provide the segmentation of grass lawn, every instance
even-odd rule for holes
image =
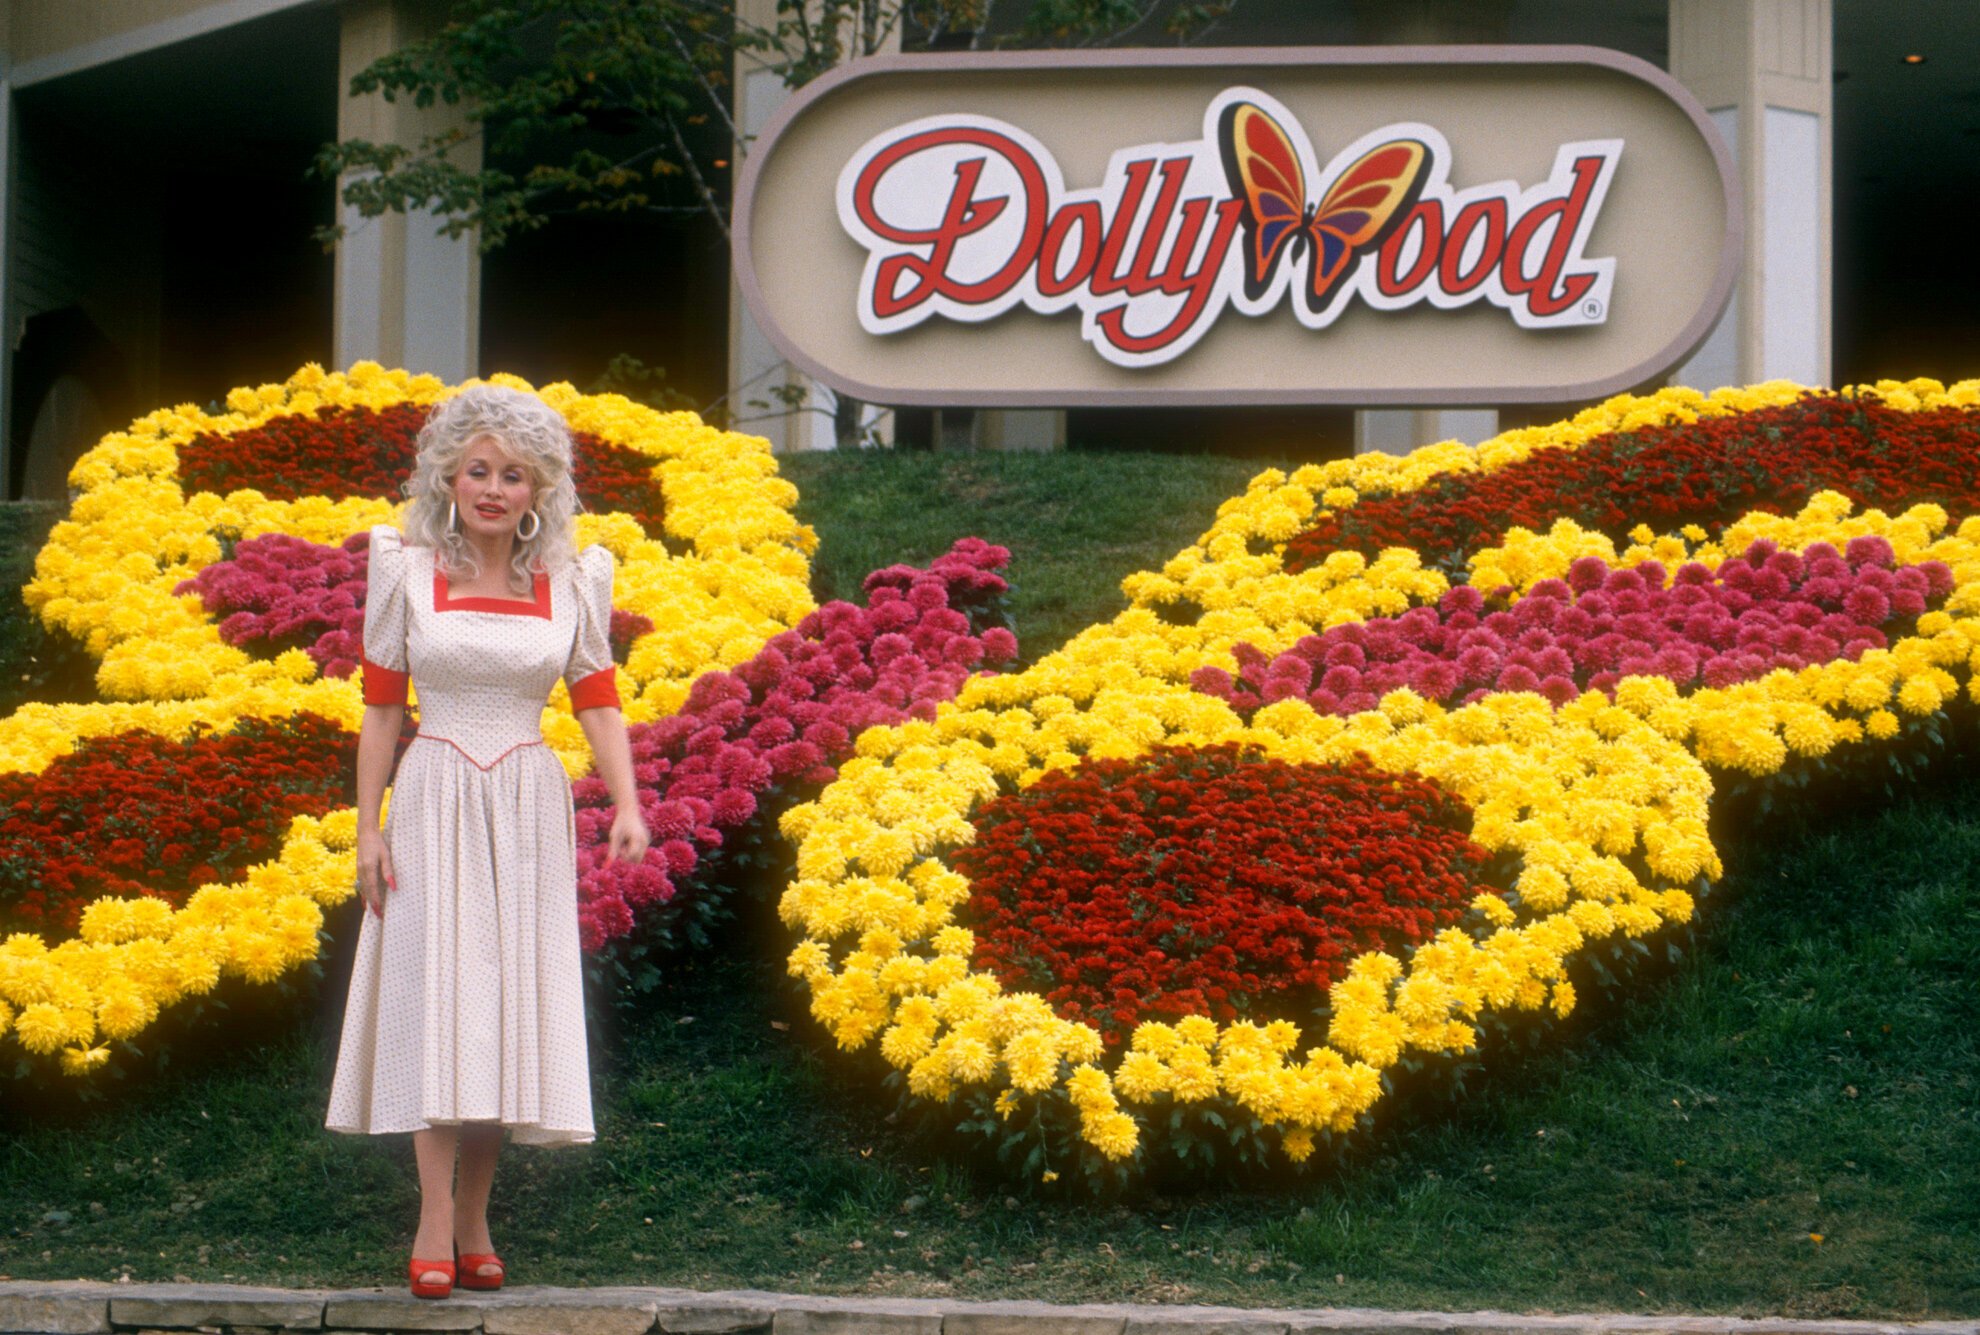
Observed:
[[[517,1283],[783,1287],[826,1292],[1236,1303],[1950,1318],[1980,1313],[1980,759],[1942,761],[1924,786],[1730,849],[1727,880],[1706,905],[1697,949],[1616,1012],[1581,1015],[1574,1031],[1532,1053],[1499,1054],[1456,1106],[1399,1109],[1335,1167],[1270,1188],[1086,1205],[1038,1200],[978,1171],[946,1143],[891,1129],[866,1064],[830,1050],[779,965],[787,939],[764,905],[745,910],[724,949],[684,963],[639,1019],[593,1039],[598,1143],[570,1150],[510,1149],[496,1182],[494,1234]],[[314,1286],[401,1284],[417,1206],[409,1137],[336,1137],[321,1128],[334,1048],[310,1007],[248,1023],[209,1054],[60,1120],[0,1108],[0,1275],[13,1278],[192,1279]],[[851,455],[783,459],[823,537],[820,582],[844,597],[874,565],[927,558],[969,532],[1013,547],[1020,640],[1029,659],[1120,608],[1119,578],[1174,554],[1260,464],[1197,457],[1057,454],[1033,456]]]
[[[1011,549],[1011,603],[1024,662],[1033,662],[1090,624],[1111,618],[1126,606],[1119,581],[1137,570],[1157,568],[1207,530],[1221,502],[1244,491],[1247,481],[1273,463],[1209,456],[1124,453],[949,453],[869,451],[849,454],[811,453],[780,457],[779,470],[800,489],[797,517],[817,528],[822,541],[813,559],[817,597],[862,601],[861,582],[868,571],[897,562],[924,564],[962,537],[975,535]]]

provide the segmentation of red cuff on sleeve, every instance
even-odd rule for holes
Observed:
[[[594,707],[622,707],[616,684],[616,666],[609,666],[569,684],[569,692],[573,714]]]
[[[363,697],[365,704],[407,704],[409,673],[393,671],[376,664],[366,657],[362,659]]]

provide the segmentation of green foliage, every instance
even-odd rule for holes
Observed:
[[[19,589],[32,577],[35,558],[54,525],[62,519],[66,507],[58,503],[18,502],[0,504],[0,717],[28,702],[66,703],[93,700],[96,663],[79,642],[65,632],[49,630],[24,602]]]
[[[613,393],[663,412],[695,409],[697,403],[692,396],[673,388],[668,382],[665,367],[649,365],[631,354],[621,353],[613,357],[603,372],[590,383],[585,392],[593,395]]]
[[[452,238],[474,231],[482,251],[494,250],[515,233],[542,227],[555,212],[712,211],[721,216],[720,202],[688,140],[691,129],[724,112],[732,22],[724,7],[687,0],[457,0],[439,31],[388,53],[352,77],[350,95],[376,94],[427,109],[438,103],[460,108],[452,123],[411,145],[354,139],[322,147],[315,165],[321,177],[355,173],[344,185],[341,198],[365,217],[424,208],[443,216],[442,232]],[[449,159],[449,153],[476,136],[482,141],[483,167],[473,171]],[[342,233],[334,224],[316,233],[328,248]]]
[[[779,0],[769,26],[750,25],[724,0],[455,0],[442,27],[383,56],[353,76],[348,92],[426,108],[443,105],[459,112],[411,145],[352,138],[320,148],[313,171],[326,179],[344,178],[340,198],[365,218],[426,208],[442,217],[441,232],[452,238],[472,233],[485,253],[565,212],[704,214],[727,232],[730,172],[749,147],[731,115],[732,66],[739,52],[795,88],[850,59],[879,51],[900,34],[937,44],[991,25],[991,0]],[[1158,14],[1160,31],[1174,41],[1201,32],[1228,7],[1225,3],[1164,4],[1162,0],[1031,0],[1025,19],[991,39],[998,44],[1061,45],[1144,39]],[[483,163],[468,168],[454,151],[478,138]],[[344,229],[333,222],[314,234],[328,250]]]
[[[1148,38],[1161,38],[1173,43],[1184,43],[1208,30],[1231,10],[1232,0],[1212,0],[1171,5],[1151,5],[1138,0],[1038,0],[1025,17],[1018,37],[1025,45],[1086,46],[1113,42],[1152,45]]]

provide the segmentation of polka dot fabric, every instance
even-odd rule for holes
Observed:
[[[569,780],[539,733],[545,701],[561,675],[577,700],[616,701],[608,637],[614,558],[602,546],[585,547],[574,564],[539,580],[534,601],[449,597],[431,549],[404,546],[396,528],[372,528],[363,647],[367,699],[400,698],[409,677],[420,710],[419,732],[398,763],[384,828],[398,888],[386,892],[383,916],[363,915],[326,1125],[337,1132],[384,1134],[471,1121],[502,1123],[518,1144],[573,1144],[593,1141],[576,895],[575,825]]]

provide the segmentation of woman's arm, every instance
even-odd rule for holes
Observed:
[[[358,818],[357,849],[358,890],[368,907],[382,917],[385,890],[396,887],[389,855],[380,827],[380,814],[405,710],[404,704],[367,704],[362,720],[357,751],[356,785]]]
[[[620,858],[634,862],[641,862],[651,837],[640,813],[630,750],[621,709],[603,705],[578,711],[575,715],[587,737],[597,772],[604,781],[615,806],[607,862]]]

